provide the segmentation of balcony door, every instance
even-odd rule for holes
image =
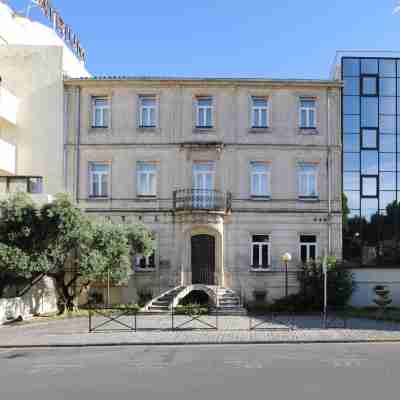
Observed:
[[[206,209],[213,208],[214,202],[214,188],[215,166],[214,162],[197,162],[193,164],[193,182],[192,186],[193,192],[193,208]]]

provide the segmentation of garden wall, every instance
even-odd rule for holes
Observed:
[[[392,306],[400,306],[400,269],[386,268],[353,268],[351,271],[357,284],[357,288],[350,301],[350,305],[357,307],[372,306],[376,305],[373,301],[375,294],[373,290],[374,286],[379,284],[383,285],[387,285],[390,290],[393,301]]]
[[[33,287],[22,297],[0,299],[0,324],[19,317],[28,318],[33,315],[53,312],[57,311],[56,295],[52,279],[44,278]]]

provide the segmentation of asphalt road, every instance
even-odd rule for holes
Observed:
[[[188,399],[232,400],[241,399],[283,399],[287,400],[338,399],[394,399],[400,397],[400,344],[322,344],[296,345],[229,345],[158,347],[124,347],[30,350],[0,350],[0,399],[8,400],[21,399],[37,400],[58,399],[80,400],[153,399],[173,400]]]

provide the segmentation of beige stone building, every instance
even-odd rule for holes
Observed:
[[[298,290],[295,271],[300,263],[327,253],[341,257],[341,189],[340,82],[317,80],[209,79],[186,79],[105,77],[101,78],[65,80],[67,157],[64,163],[67,189],[88,213],[110,219],[118,223],[142,222],[153,232],[157,242],[155,255],[147,258],[136,257],[132,264],[132,276],[128,286],[113,289],[113,301],[124,302],[136,301],[141,292],[151,292],[154,297],[176,287],[228,288],[238,296],[250,301],[257,293],[266,293],[268,301]],[[281,258],[285,252],[291,253],[287,286]]]

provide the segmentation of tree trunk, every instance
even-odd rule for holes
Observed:
[[[55,284],[58,295],[57,305],[58,311],[58,315],[62,315],[66,312],[70,312],[76,310],[76,306],[74,301],[75,297],[74,293],[71,294],[68,285],[65,281],[65,273],[61,273],[54,276]]]

